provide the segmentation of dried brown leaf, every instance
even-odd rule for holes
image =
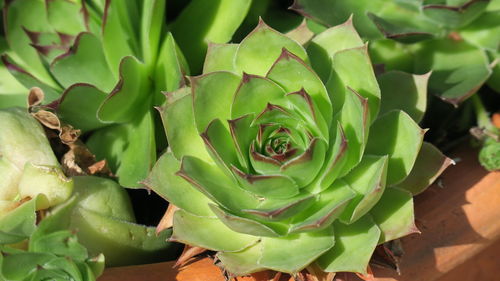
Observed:
[[[171,228],[173,225],[173,218],[175,211],[179,210],[180,209],[176,206],[170,203],[168,207],[158,225],[156,229],[156,234],[158,234],[164,230],[164,229]]]
[[[198,255],[207,251],[207,249],[201,247],[197,247],[186,245],[185,246],[183,252],[179,258],[177,260],[174,266],[174,268],[178,267],[182,267],[184,265],[192,258]]]

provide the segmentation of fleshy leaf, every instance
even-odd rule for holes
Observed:
[[[288,198],[298,194],[299,190],[298,186],[292,178],[287,176],[281,175],[256,175],[246,174],[235,167],[232,167],[232,170],[238,181],[242,187],[252,193],[268,198]]]
[[[276,231],[269,227],[255,220],[249,219],[232,214],[212,204],[210,206],[213,212],[217,215],[218,219],[228,227],[237,233],[247,234],[255,237],[256,238],[263,236],[266,237],[273,237],[280,236]]]
[[[12,1],[7,4],[4,12],[5,30],[6,38],[12,50],[15,50],[16,54],[20,57],[22,61],[17,61],[21,68],[28,69],[33,73],[33,76],[38,78],[42,83],[57,89],[57,85],[46,69],[36,49],[31,46],[31,41],[25,30],[35,30],[38,32],[49,32],[50,25],[47,19],[45,5],[44,1]]]
[[[183,156],[181,164],[181,168],[178,174],[195,187],[215,202],[230,210],[239,210],[247,208],[252,208],[258,205],[258,200],[253,195],[242,189],[230,179],[216,166],[208,164],[197,158],[189,156]]]
[[[240,82],[240,79],[237,75],[230,72],[224,72],[213,72],[212,73],[192,78],[191,83],[193,94],[193,99],[194,117],[198,131],[201,134],[212,120],[217,118],[221,120],[230,120],[230,110],[233,97]]]
[[[314,179],[324,163],[324,159],[327,148],[326,143],[320,139],[314,137],[311,142],[308,148],[300,155],[286,162],[281,166],[280,170],[283,174],[288,176],[295,180],[300,187],[304,187],[308,184]]]
[[[250,163],[249,154],[250,144],[257,134],[257,128],[250,126],[253,120],[253,115],[244,115],[244,116],[228,121],[230,130],[234,145],[236,149],[238,158],[241,166],[247,173],[250,169]]]
[[[231,166],[235,166],[239,167],[239,161],[236,150],[233,144],[233,141],[228,129],[224,125],[219,119],[213,119],[209,124],[204,132],[200,135],[204,142],[207,150],[211,156],[214,161],[219,167],[223,171],[230,177],[233,175],[230,169]]]
[[[25,164],[23,172],[18,185],[20,198],[34,198],[39,194],[44,194],[47,200],[45,203],[39,203],[37,207],[40,209],[45,209],[63,202],[69,198],[73,190],[73,180],[66,178],[62,171],[59,167],[33,164],[29,162]]]
[[[129,122],[137,118],[139,113],[145,108],[148,102],[152,101],[152,96],[150,96],[150,84],[151,82],[147,75],[148,75],[146,66],[134,57],[124,57],[120,63],[120,78],[114,89],[112,91],[101,105],[98,112],[98,118],[105,122]]]
[[[7,55],[3,55],[1,58],[3,63],[12,76],[14,76],[19,82],[21,84],[28,89],[35,87],[41,88],[45,95],[45,100],[49,102],[59,98],[60,94],[57,89],[59,87],[53,88],[46,84],[30,73],[13,62],[11,58]]]
[[[106,62],[101,43],[98,37],[90,33],[80,33],[76,39],[73,47],[66,53],[56,58],[51,65],[51,71],[60,84],[64,87],[68,87],[76,83],[85,83],[94,85],[102,91],[107,92],[112,90],[117,80],[110,70]]]
[[[272,66],[266,76],[270,79],[282,86],[285,91],[289,93],[293,92],[297,92],[303,89],[309,94],[319,109],[319,113],[322,115],[328,127],[332,119],[332,106],[325,87],[320,79],[317,75],[310,67],[306,65],[302,58],[292,53],[287,49],[283,49],[280,56],[276,60]]]
[[[339,222],[334,223],[336,244],[333,248],[324,254],[318,259],[318,263],[323,270],[327,272],[336,272],[343,271],[356,272],[365,274],[370,259],[378,243],[381,231],[369,216],[365,216],[352,224],[346,225]]]
[[[332,67],[345,85],[351,88],[363,97],[368,99],[368,103],[370,110],[370,120],[375,120],[379,110],[381,94],[372,66],[367,50],[367,46],[366,46],[338,51],[333,57]],[[363,79],[359,79],[359,77],[363,77]]]
[[[146,0],[142,2],[140,21],[140,38],[142,54],[142,57],[146,64],[152,63],[156,63],[157,59],[158,50],[160,47],[160,40],[165,23],[164,24],[166,5],[166,0]]]
[[[32,199],[22,204],[15,209],[11,211],[0,219],[0,244],[12,244],[23,240],[30,236],[36,230],[36,210],[38,210],[40,204],[44,204],[48,201],[44,194],[40,194]]]
[[[219,43],[225,43],[230,41],[233,35],[244,19],[251,5],[251,0],[223,0],[215,2],[210,2],[203,0],[196,0],[189,3],[189,4],[176,19],[172,25],[172,32],[178,43],[188,59],[190,65],[190,69],[195,73],[200,73],[208,42]],[[192,24],[194,19],[196,19],[196,25]]]
[[[248,248],[238,252],[219,252],[217,256],[221,261],[224,265],[224,268],[229,272],[236,275],[241,276],[260,271],[264,270],[266,268],[264,266],[257,264],[261,256],[262,248],[262,243],[259,242],[255,245],[248,247]]]
[[[205,161],[210,162],[212,161],[199,134],[195,125],[191,92],[191,88],[182,88],[168,95],[177,100],[169,102],[160,109],[161,115],[168,141],[169,146],[176,158],[180,160],[185,155],[190,155],[195,156]],[[189,142],[190,145],[184,145]]]
[[[259,264],[271,269],[278,271],[290,273],[297,273],[334,246],[335,242],[334,234],[334,230],[331,226],[327,228],[319,231],[296,234],[292,234],[285,237],[276,238],[268,237],[262,238],[262,256],[259,261]]]
[[[346,162],[340,174],[342,176],[355,166],[361,160],[367,141],[370,121],[369,112],[368,101],[351,89],[346,90],[345,100],[340,113],[338,115],[338,121],[344,130],[346,140],[348,145]]]
[[[53,29],[54,28],[57,32],[74,35],[86,30],[86,26],[84,15],[82,11],[82,4],[75,2],[60,0],[52,1],[46,2],[47,16],[48,21]]]
[[[454,161],[444,155],[433,145],[424,141],[420,150],[414,165],[409,175],[401,182],[396,186],[399,188],[410,192],[415,195],[420,193],[433,183],[450,164],[454,164]]]
[[[446,4],[430,4],[423,6],[423,13],[428,17],[432,19],[436,22],[444,25],[449,28],[456,28],[469,23],[477,17],[485,10],[487,5],[489,1],[481,1],[469,0],[467,1],[461,1],[453,3],[453,1],[446,1]]]
[[[184,75],[188,74],[188,69],[187,64],[171,33],[167,33],[161,46],[155,68],[154,75],[155,96],[154,101],[154,105],[160,105],[165,99],[163,95],[161,95],[161,91],[172,92],[185,85]]]
[[[356,194],[349,186],[348,184],[341,180],[338,180],[331,186],[320,194],[318,200],[311,208],[307,210],[307,215],[298,215],[295,220],[298,221],[291,229],[291,233],[302,231],[315,231],[326,227],[330,225],[338,218],[352,198],[354,198]],[[310,213],[314,213],[311,216]]]
[[[137,28],[139,26],[138,15],[139,8],[135,2],[123,1],[107,1],[104,8],[104,11],[102,27],[102,43],[108,64],[115,77],[118,77],[119,71],[118,67],[124,57],[135,55],[139,54],[138,38],[139,36]]]
[[[430,74],[420,75],[413,75],[398,71],[391,71],[383,74],[378,77],[378,81],[380,85],[382,95],[379,115],[382,115],[392,110],[401,110],[409,114],[413,119],[417,123],[421,121],[426,110],[427,102],[427,82]]]
[[[292,54],[297,57],[302,61],[307,61],[307,53],[301,45],[291,39],[269,27],[261,20],[258,25],[249,35],[245,37],[240,44],[236,54],[235,63],[236,69],[240,72],[264,76],[269,70],[282,53],[282,50],[285,49]],[[292,90],[292,91],[296,91],[301,88]],[[263,58],[262,54],[267,54]]]
[[[348,205],[340,217],[341,221],[348,224],[354,222],[366,214],[379,200],[384,192],[386,184],[386,180],[388,165],[388,161],[387,156],[367,156],[365,155],[361,161],[347,176],[342,179],[356,192],[356,196]]]
[[[412,194],[406,191],[395,188],[387,188],[377,205],[374,206],[370,211],[371,216],[382,232],[380,236],[379,244],[405,236],[415,232],[419,232],[414,223],[414,214]]]
[[[442,99],[456,106],[476,92],[491,74],[491,69],[485,52],[475,47],[464,41],[455,41],[451,39],[436,40],[427,41],[422,44],[416,53],[415,62],[415,70],[420,73],[432,70],[432,74],[429,80],[429,92],[438,96]]]
[[[104,100],[106,96],[106,94],[92,85],[88,84],[74,84],[65,90],[58,104],[57,111],[58,117],[64,122],[72,125],[72,126],[85,132],[91,130],[106,126],[107,124],[100,121],[97,117],[97,112],[100,105]]]
[[[234,64],[234,59],[238,48],[238,44],[223,44],[209,43],[205,60],[203,68],[203,73],[206,73],[218,71],[225,71],[236,72]]]
[[[180,242],[217,251],[232,252],[241,251],[257,243],[260,237],[258,237],[236,232],[230,229],[217,218],[213,218],[199,217],[182,210],[177,210],[174,215],[174,231],[171,240]]]
[[[143,180],[144,185],[153,190],[172,204],[194,215],[203,216],[213,216],[212,212],[207,204],[211,201],[206,196],[202,194],[183,179],[175,174],[180,168],[180,162],[173,156],[172,152],[167,152],[159,158],[147,179]]]
[[[389,159],[387,179],[387,185],[391,186],[400,182],[408,175],[413,167],[422,143],[425,130],[422,130],[409,115],[402,111],[391,111],[375,121],[370,129],[370,134],[365,152],[366,154],[381,155],[389,155]]]
[[[329,187],[341,173],[344,165],[346,163],[347,157],[348,142],[342,127],[339,122],[335,131],[331,129],[330,135],[331,133],[330,139],[331,143],[325,158],[325,164],[320,172],[315,185],[312,185],[307,189],[314,193],[319,192]]]
[[[106,256],[107,266],[119,266],[142,263],[149,263],[158,262],[171,254],[174,245],[165,241],[171,234],[171,230],[164,230],[158,237],[156,234],[156,227],[148,227],[130,222],[118,220],[83,208],[77,208],[72,215],[71,222],[71,229],[78,229],[77,237],[81,244],[85,245],[92,257],[102,253]]]
[[[156,159],[156,152],[154,130],[154,120],[152,111],[147,111],[140,118],[131,123],[121,124],[99,130],[93,133],[87,141],[87,145],[99,160],[106,159],[111,168],[116,174],[121,185],[133,188],[140,187],[139,182],[147,177],[148,173]]]
[[[311,63],[315,71],[316,71],[323,81],[327,80],[330,74],[332,61],[331,60],[332,56],[339,51],[352,48],[363,46],[363,42],[354,28],[351,17],[345,23],[330,28],[315,36],[307,46],[307,51],[310,57]]]
[[[256,115],[263,111],[268,103],[276,104],[285,97],[285,91],[278,85],[271,80],[265,77],[243,73],[243,77],[239,86],[234,96],[234,100],[231,107],[231,118],[238,118],[244,115],[252,113]]]

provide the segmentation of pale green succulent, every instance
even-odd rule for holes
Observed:
[[[102,269],[91,274],[85,264],[94,263],[93,258],[99,257],[96,261],[103,263],[104,259],[100,254],[106,255],[106,265],[113,266],[154,262],[173,256],[173,245],[164,241],[170,236],[171,231],[165,231],[157,235],[156,228],[136,224],[131,202],[125,189],[109,179],[87,176],[68,178],[64,175],[41,126],[25,109],[18,108],[0,109],[0,123],[2,127],[0,134],[0,172],[2,179],[0,186],[0,249],[5,253],[0,262],[0,275],[9,280],[36,280],[40,276],[60,276],[53,272],[66,271],[70,276],[81,274],[88,277],[74,277],[74,280],[95,280],[95,275],[99,275]],[[20,261],[26,261],[26,267],[11,268],[5,265]],[[73,257],[68,261],[66,256]]]
[[[401,72],[389,72],[376,79],[365,45],[349,22],[330,28],[314,37],[305,47],[261,22],[240,44],[213,44],[209,46],[202,75],[190,78],[190,86],[167,94],[167,103],[161,108],[169,149],[158,161],[145,184],[179,208],[174,215],[172,240],[217,251],[217,256],[228,272],[241,275],[266,269],[295,273],[315,262],[327,272],[350,271],[364,273],[375,247],[379,244],[415,232],[412,195],[424,190],[450,162],[434,146],[423,142],[424,130],[417,125],[425,110],[427,75],[412,75]]]

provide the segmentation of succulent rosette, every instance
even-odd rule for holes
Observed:
[[[427,75],[417,76],[399,72],[390,72],[376,79],[365,45],[349,21],[318,34],[305,47],[261,22],[240,44],[213,44],[209,46],[202,75],[190,78],[190,86],[167,94],[167,103],[160,109],[170,147],[160,158],[145,184],[179,208],[174,214],[172,240],[217,251],[217,256],[229,273],[242,275],[266,269],[294,273],[315,262],[327,272],[349,271],[365,273],[371,255],[378,244],[415,232],[412,195],[420,192],[431,183],[450,162],[437,149],[423,141],[424,130],[417,125],[425,109]]]

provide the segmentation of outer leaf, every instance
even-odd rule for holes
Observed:
[[[491,69],[487,58],[485,52],[463,41],[458,42],[451,39],[433,40],[422,43],[421,47],[416,54],[415,65],[417,72],[426,72],[432,69],[433,72],[429,81],[429,92],[456,106],[476,92],[479,87],[487,80],[491,73]]]
[[[3,65],[5,65],[10,74],[16,78],[18,82],[28,89],[35,87],[39,87],[43,91],[45,95],[45,99],[48,101],[52,101],[58,98],[61,94],[57,91],[58,87],[54,88],[43,82],[24,69],[14,63],[8,55],[4,55],[0,58],[2,58]]]
[[[208,164],[197,158],[189,156],[183,156],[181,164],[181,168],[178,174],[203,193],[215,202],[229,210],[238,210],[250,208],[253,208],[258,205],[258,200],[253,195],[242,189],[238,186],[230,179],[216,166]]]
[[[22,241],[31,235],[36,230],[36,210],[39,209],[37,205],[46,204],[47,200],[43,194],[41,194],[17,207],[16,209],[3,216],[0,220],[0,244],[11,244]]]
[[[331,71],[331,59],[334,54],[342,50],[363,46],[363,42],[354,28],[351,17],[345,23],[330,28],[322,32],[313,38],[311,42],[307,46],[307,51],[310,57],[313,68],[323,81],[327,81]]]
[[[63,121],[85,132],[91,130],[106,126],[107,124],[104,123],[97,118],[97,112],[100,105],[104,100],[106,96],[106,94],[90,84],[74,84],[65,90],[58,104],[57,111],[58,117]]]
[[[25,30],[41,32],[50,32],[49,25],[46,16],[44,1],[30,1],[22,0],[20,1],[14,1],[10,2],[6,5],[4,13],[6,37],[12,50],[16,52],[23,61],[17,61],[22,68],[29,69],[42,83],[57,89],[57,85],[50,76],[42,62],[36,50],[30,45],[31,41],[25,32]],[[41,16],[35,17],[32,15],[39,15]]]
[[[155,64],[159,47],[160,49],[160,38],[164,25],[166,0],[146,0],[142,2],[142,11],[141,20],[140,37],[142,44],[141,48],[144,61],[148,64],[152,63]]]
[[[409,115],[401,111],[391,111],[375,121],[370,129],[370,134],[365,153],[377,155],[389,155],[389,164],[387,178],[387,185],[392,185],[401,182],[410,172],[415,162],[422,143],[425,130],[423,130],[413,121]]]
[[[291,39],[269,27],[261,20],[258,25],[240,44],[236,54],[235,63],[236,69],[240,72],[264,76],[279,57],[281,56],[284,48],[289,52],[303,61],[307,61],[307,53],[301,45]],[[266,53],[265,57],[261,56]],[[297,92],[298,89],[292,90]]]
[[[276,238],[267,237],[262,239],[262,255],[259,261],[259,264],[274,270],[290,273],[297,273],[335,245],[335,239],[333,235],[334,230],[331,226],[323,230],[318,231],[287,235],[286,237]],[[296,253],[301,251],[301,255]]]
[[[236,275],[241,276],[260,271],[264,270],[266,268],[262,265],[259,265],[258,262],[261,256],[262,248],[262,243],[256,243],[258,244],[249,247],[241,251],[237,252],[221,252],[217,253],[217,256],[221,261],[224,265],[225,269],[229,272]]]
[[[60,84],[66,88],[76,83],[85,83],[94,85],[102,91],[107,92],[112,90],[117,80],[117,76],[113,75],[106,61],[101,42],[97,36],[90,33],[80,33],[76,39],[74,45],[68,52],[57,57],[52,63],[50,68],[52,73]]]
[[[189,74],[187,64],[183,56],[175,42],[171,33],[167,33],[160,49],[154,73],[155,94],[154,104],[158,105],[162,104],[165,98],[161,95],[161,91],[172,92],[185,85],[184,75]]]
[[[386,181],[388,161],[387,156],[380,157],[376,156],[369,156],[365,155],[361,161],[343,180],[355,191],[357,195],[348,205],[340,217],[341,221],[348,224],[354,222],[366,214],[379,200],[384,192]]]
[[[263,236],[266,237],[272,237],[281,236],[273,228],[266,225],[255,220],[242,217],[232,214],[214,205],[210,205],[212,211],[216,214],[218,219],[228,227],[237,233],[248,234],[256,238]]]
[[[219,43],[225,43],[231,40],[233,34],[246,16],[251,3],[249,0],[227,0],[215,1],[195,0],[188,5],[177,18],[172,26],[172,32],[186,56],[189,60],[190,68],[194,73],[198,73],[201,69],[203,58],[205,54],[208,42]],[[192,24],[194,18],[197,23],[196,27]]]
[[[356,272],[366,274],[366,269],[370,258],[374,251],[380,236],[380,230],[369,216],[366,216],[352,224],[346,225],[338,222],[334,223],[336,243],[334,247],[321,256],[318,260],[318,264],[327,272],[334,272],[345,271]]]
[[[409,114],[417,124],[422,120],[427,104],[427,84],[430,74],[420,75],[413,75],[403,72],[395,71],[391,71],[380,75],[377,79],[380,85],[381,91],[381,102],[379,115],[382,115],[392,110],[401,110]]]
[[[147,76],[148,74],[146,66],[133,57],[124,57],[120,63],[120,79],[113,90],[101,105],[98,112],[98,118],[105,122],[129,122],[138,118],[138,114],[142,112],[148,103],[152,101],[152,97],[147,95],[150,94],[151,81]]]
[[[212,72],[212,73],[192,78],[191,82],[192,84],[194,115],[197,129],[199,133],[202,133],[213,119],[228,120],[230,119],[230,111],[232,100],[241,79],[235,74],[228,72]]]
[[[139,33],[136,28],[140,26],[138,23],[138,13],[139,9],[136,2],[124,1],[106,1],[104,8],[102,35],[102,42],[107,61],[115,77],[118,77],[119,71],[118,67],[124,57],[139,54],[139,47],[136,42],[138,42]]]
[[[209,43],[205,60],[203,68],[203,73],[206,73],[218,71],[227,71],[236,72],[234,64],[234,60],[239,44],[225,44]]]
[[[150,111],[144,114],[141,118],[132,123],[117,125],[97,131],[88,139],[87,144],[93,153],[100,159],[106,159],[112,169],[118,177],[121,185],[133,188],[140,187],[139,182],[146,177],[156,158],[156,153],[154,132],[153,113]]]
[[[450,164],[454,164],[454,161],[444,155],[433,145],[427,142],[423,142],[415,163],[409,175],[401,182],[396,186],[399,188],[411,192],[414,196],[420,193],[433,183]]]
[[[419,232],[414,223],[414,215],[412,194],[406,191],[400,190],[396,188],[387,188],[379,202],[370,211],[371,216],[377,224],[381,231],[379,243],[383,243],[408,235],[412,233]]]
[[[153,190],[172,204],[192,214],[200,216],[214,216],[208,205],[210,200],[184,180],[175,174],[180,168],[180,162],[175,158],[171,152],[165,152],[158,160],[147,179],[143,180],[144,185]]]
[[[170,254],[172,249],[173,245],[165,242],[170,235],[170,231],[163,231],[160,236],[156,236],[156,227],[147,227],[129,222],[117,220],[83,208],[78,208],[73,215],[71,222],[71,228],[79,230],[77,235],[80,242],[85,245],[92,256],[104,253],[108,260],[107,266],[116,266],[134,264],[144,262],[148,263],[160,261]]]
[[[235,232],[222,223],[219,219],[202,217],[192,215],[182,210],[177,210],[174,215],[174,222],[175,228],[171,240],[182,242],[213,250],[229,252],[235,252],[243,250],[253,245],[258,242],[259,238],[257,237],[241,233]]]
[[[344,84],[360,94],[363,97],[368,99],[368,103],[370,110],[370,120],[375,120],[379,110],[381,93],[376,79],[373,70],[368,54],[366,44],[365,46],[341,51],[337,52],[333,57],[333,68]],[[363,76],[363,79],[358,78]]]
[[[294,219],[297,223],[293,225],[291,232],[304,231],[315,231],[331,225],[340,215],[344,210],[350,200],[354,198],[356,194],[344,180],[338,180],[327,189],[320,194],[318,200],[311,208],[307,210],[307,214],[300,214]]]
[[[205,149],[205,145],[200,137],[195,124],[194,117],[191,90],[190,88],[182,88],[170,94],[170,96],[177,99],[167,103],[161,110],[160,112],[167,137],[169,146],[172,151],[174,156],[179,160],[185,155],[190,155],[195,156],[207,162],[212,162],[212,158]],[[185,144],[189,142],[190,146]]]

